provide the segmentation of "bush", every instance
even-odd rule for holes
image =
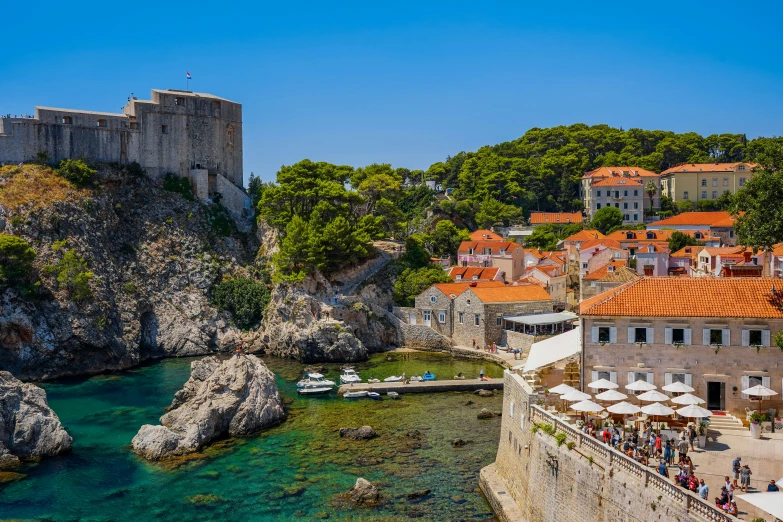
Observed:
[[[554,437],[557,445],[558,447],[562,445],[566,440],[567,437],[565,433],[556,433]]]
[[[29,277],[32,270],[32,264],[37,254],[24,239],[16,236],[5,234],[0,234],[0,287],[16,287]]]
[[[164,176],[163,185],[163,189],[170,192],[174,192],[179,194],[184,198],[191,201],[194,199],[189,178],[184,177],[180,177],[172,173],[168,173]]]
[[[212,232],[218,236],[223,237],[230,237],[233,229],[231,219],[226,208],[219,204],[213,204],[208,207],[208,220],[210,224]]]
[[[81,187],[88,185],[92,180],[97,171],[91,168],[82,160],[65,159],[60,162],[57,171],[58,174],[75,185]]]
[[[414,269],[406,268],[397,279],[394,284],[393,297],[395,302],[402,306],[415,306],[415,297],[428,288],[433,284],[451,282],[450,278],[440,266],[430,265],[430,266]]]
[[[87,261],[83,256],[79,256],[73,249],[69,249],[57,264],[46,268],[47,272],[55,275],[59,286],[67,290],[72,300],[77,301],[86,299],[92,296],[92,292],[89,282],[94,276],[92,272],[88,270]]]
[[[270,297],[267,287],[251,279],[244,277],[228,278],[216,285],[213,291],[212,300],[213,305],[222,310],[230,312],[237,327],[246,330],[256,325],[262,318]]]
[[[135,294],[138,290],[138,288],[136,284],[132,282],[128,282],[123,285],[123,291],[129,294]]]

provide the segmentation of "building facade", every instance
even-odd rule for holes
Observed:
[[[583,175],[580,187],[580,192],[588,219],[592,218],[598,209],[608,206],[615,206],[623,210],[623,214],[629,216],[628,223],[643,223],[643,212],[649,210],[652,202],[652,208],[660,208],[660,199],[661,191],[659,174],[639,167],[624,167],[608,166],[598,168]],[[652,181],[656,187],[656,192],[651,199],[644,190],[648,181]],[[623,185],[627,187],[611,188],[620,180],[627,180]],[[638,220],[633,219],[634,211],[636,211]],[[616,190],[620,191],[613,200]],[[627,195],[628,187],[633,187]],[[633,203],[638,203],[635,209]],[[637,195],[633,196],[635,190]],[[599,189],[598,185],[603,185]]]
[[[524,250],[522,246],[514,242],[486,240],[488,241],[463,241],[458,248],[458,264],[463,267],[493,267],[499,269],[506,280],[516,280],[524,273]]]
[[[742,162],[735,163],[721,163],[705,164],[687,163],[670,168],[661,173],[661,192],[675,202],[688,201],[696,202],[704,200],[716,200],[725,192],[735,194],[753,174],[752,170],[757,164]]]

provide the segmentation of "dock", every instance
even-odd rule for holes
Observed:
[[[381,393],[392,391],[402,394],[411,393],[431,393],[455,391],[473,391],[481,389],[491,390],[503,388],[503,378],[493,378],[481,381],[477,379],[453,380],[442,380],[411,382],[407,384],[399,382],[361,383],[340,385],[338,389],[338,394],[342,395],[345,391],[369,391]]]

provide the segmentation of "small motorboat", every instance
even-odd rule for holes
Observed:
[[[379,400],[381,399],[381,397],[380,393],[376,392],[368,392],[367,395],[367,397],[372,399]]]
[[[333,390],[333,386],[312,386],[314,387],[298,388],[297,393],[301,395],[310,395],[327,394]]]
[[[424,380],[423,377],[419,376],[413,376],[409,378],[410,382],[420,382]]]
[[[432,372],[427,371],[422,377],[424,381],[433,381],[436,379],[434,374],[430,373]]]
[[[393,391],[389,391],[388,393],[387,391],[387,396],[388,396],[392,399],[398,399],[399,397],[399,393]]]
[[[300,380],[297,384],[297,390],[313,388],[324,388],[328,387],[330,389],[335,386],[335,382],[330,380],[325,379],[323,375],[319,373],[307,373],[304,379]]]
[[[460,372],[452,378],[455,380],[464,380],[465,378],[465,376],[461,373],[463,372]]]
[[[379,379],[373,378],[369,378],[368,381],[368,383],[380,383],[381,381]]]
[[[367,397],[369,393],[368,391],[356,391],[352,392],[350,391],[346,391],[343,395],[344,399],[362,398]]]
[[[343,368],[343,373],[340,377],[340,382],[343,384],[350,384],[361,383],[362,379],[358,375],[354,369],[350,367]]]
[[[385,382],[400,382],[404,379],[403,378],[400,374],[399,376],[391,376],[384,379],[382,380]]]

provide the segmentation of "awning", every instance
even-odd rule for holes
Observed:
[[[783,519],[783,492],[762,492],[760,493],[751,493],[737,496],[737,498],[742,500],[762,510],[779,519]]]
[[[502,317],[506,321],[520,324],[533,325],[545,325],[558,324],[564,322],[569,322],[577,319],[579,317],[575,314],[570,312],[563,312],[559,313],[545,313],[524,315],[506,316]]]
[[[515,369],[522,367],[522,372],[528,372],[551,364],[567,358],[581,352],[580,344],[581,338],[580,327],[576,328],[565,333],[560,334],[532,344],[527,360],[523,366],[521,365],[514,368]]]

